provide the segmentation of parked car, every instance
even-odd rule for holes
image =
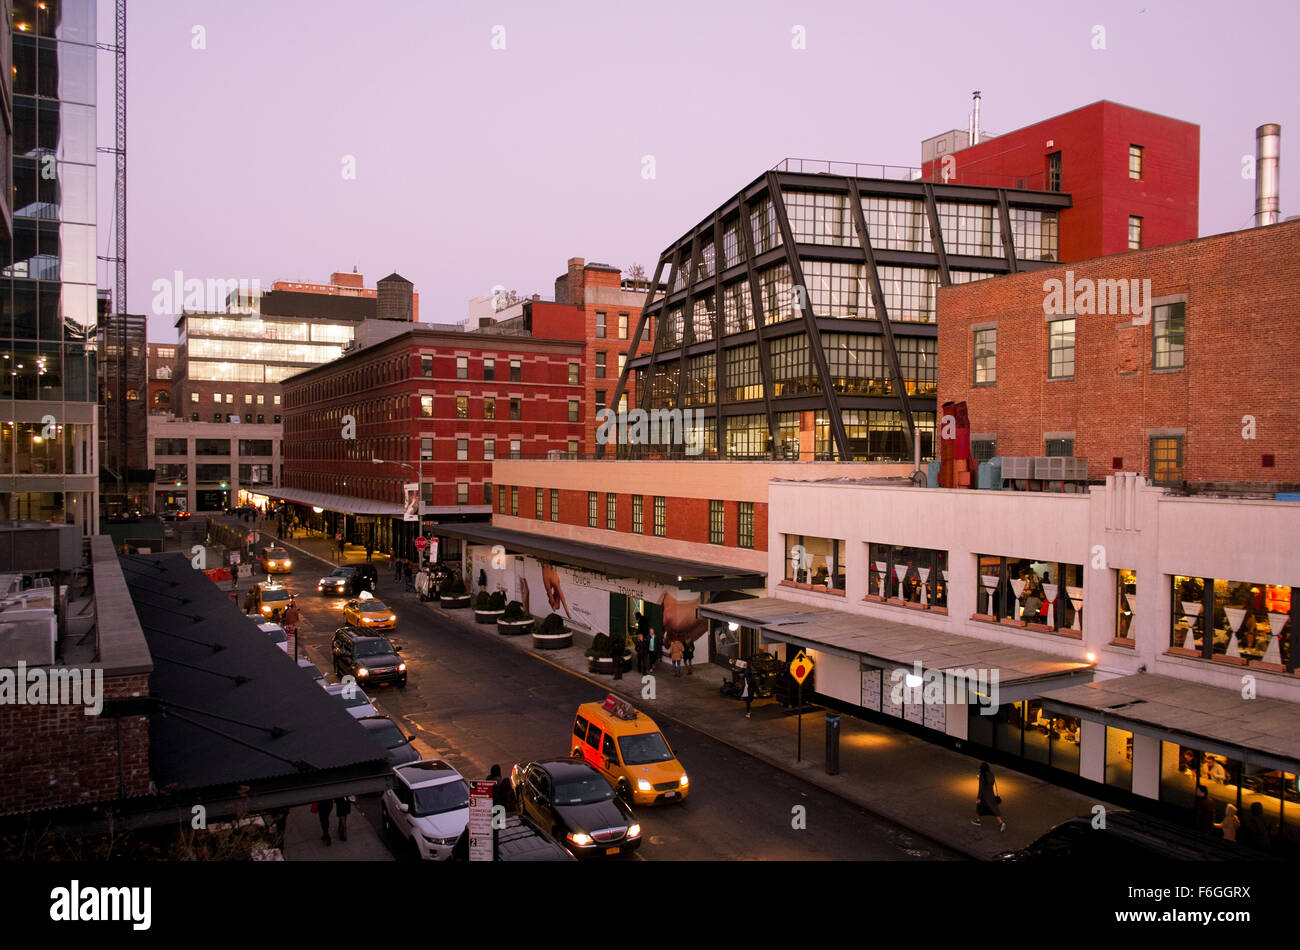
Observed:
[[[1059,860],[1120,862],[1117,866],[1156,859],[1191,861],[1215,861],[1268,860],[1267,855],[1236,843],[1152,816],[1134,812],[1108,811],[1105,816],[1105,828],[1094,827],[1094,816],[1090,815],[1069,819],[1050,830],[1025,848],[999,854],[997,860],[1030,862]]]
[[[641,844],[641,829],[627,805],[619,798],[601,773],[586,763],[567,758],[557,758],[513,766],[510,779],[522,814],[534,821],[578,857],[601,855],[610,856],[635,850]]]
[[[343,608],[344,623],[360,628],[378,630],[390,630],[395,629],[397,617],[388,605],[365,592],[361,597],[348,601]]]
[[[505,816],[505,827],[497,832],[494,857],[496,861],[575,861],[573,855],[528,818],[514,814]]]
[[[377,572],[373,564],[361,564],[357,565],[339,565],[328,575],[319,579],[317,585],[318,593],[337,596],[358,597],[362,591],[374,591],[377,587]]]
[[[380,714],[363,691],[353,683],[340,683],[325,686],[327,693],[338,698],[352,716],[359,719]]]
[[[258,625],[260,630],[264,633],[285,653],[289,653],[289,646],[286,633],[283,627],[278,623],[262,623]]]
[[[413,846],[422,860],[449,860],[458,840],[467,827],[469,812],[469,787],[462,775],[443,759],[425,759],[394,768],[391,787],[381,797],[383,829],[389,834],[396,833]]]
[[[306,672],[319,685],[325,688],[329,686],[324,674],[319,669],[310,659],[304,658],[299,658],[297,662],[298,667]]]
[[[371,635],[369,631],[345,624],[335,631],[331,649],[335,675],[340,679],[346,674],[351,674],[358,683],[372,684],[393,683],[403,689],[407,681],[407,666],[398,655],[399,650],[387,637]]]
[[[374,716],[357,720],[361,726],[371,733],[385,748],[389,765],[394,768],[411,762],[418,761],[421,757],[418,751],[410,743],[414,736],[405,736],[392,720],[384,716]]]

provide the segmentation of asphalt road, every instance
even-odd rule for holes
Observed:
[[[390,638],[401,647],[409,668],[407,688],[373,687],[369,697],[429,754],[445,757],[468,778],[485,776],[493,763],[507,775],[512,764],[567,754],[569,730],[578,704],[604,698],[604,690],[532,653],[501,642],[487,626],[472,632],[401,590],[380,561],[378,596],[394,608],[399,624]],[[839,798],[686,727],[662,720],[658,723],[691,778],[692,794],[684,804],[636,808],[645,836],[635,858],[651,860],[918,860],[959,859],[955,852],[866,813]],[[343,598],[317,595],[314,583],[333,566],[295,551],[294,572],[277,578],[296,594],[302,616],[299,648],[334,680],[329,651],[333,630],[342,623]],[[804,828],[795,828],[796,805],[803,808]],[[368,818],[378,823],[379,807],[369,807]]]

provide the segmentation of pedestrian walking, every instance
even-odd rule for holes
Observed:
[[[692,675],[693,671],[693,666],[692,666],[695,649],[694,640],[687,640],[684,646],[683,653],[683,657],[687,675]]]
[[[746,718],[751,718],[752,707],[752,703],[754,696],[755,686],[752,674],[747,667],[742,674],[742,686],[741,697],[744,701],[746,706]]]
[[[278,809],[270,813],[275,836],[276,847],[284,854],[289,809],[287,807]]]
[[[502,776],[500,765],[493,764],[486,779],[495,783],[493,791],[493,804],[502,806],[508,812],[516,811],[517,803],[509,779]]]
[[[1241,824],[1241,822],[1237,815],[1237,809],[1235,804],[1229,803],[1225,809],[1225,815],[1223,821],[1215,826],[1222,832],[1224,840],[1237,842],[1237,832]]]
[[[354,794],[337,799],[335,806],[338,818],[338,834],[341,841],[347,841],[347,820],[352,809],[352,805],[356,800]]]
[[[626,650],[626,641],[624,632],[620,630],[615,632],[611,639],[611,657],[613,664],[613,677],[616,681],[622,678],[622,664]]]
[[[291,599],[289,607],[286,609],[282,619],[282,623],[288,635],[296,638],[296,629],[301,617],[300,611],[297,607],[295,602]]]
[[[1263,851],[1269,850],[1271,842],[1271,835],[1269,827],[1264,815],[1262,804],[1257,801],[1252,803],[1237,832],[1237,842],[1241,845]]]
[[[334,808],[334,800],[327,799],[316,803],[311,807],[318,815],[322,832],[321,839],[326,846],[330,846],[332,842],[330,834],[329,823],[330,816]]]
[[[337,540],[337,546],[339,559],[341,562],[345,554],[345,549],[346,543],[340,534]]]
[[[365,550],[366,552],[366,561],[368,562],[372,561],[374,548],[373,543],[367,542]]]
[[[680,677],[684,652],[684,647],[681,639],[673,635],[669,649],[669,653],[672,664],[674,676]]]
[[[250,589],[246,595],[243,602],[243,607],[246,615],[251,614],[254,609],[255,609],[256,603],[253,590]]]
[[[645,635],[639,631],[636,636],[635,645],[635,649],[637,660],[637,667],[639,675],[646,675],[648,667],[648,646]]]
[[[394,558],[393,562],[394,576],[394,581],[401,581],[403,563],[400,558]]]
[[[411,561],[403,561],[403,577],[408,589],[413,589],[413,567]]]
[[[1209,800],[1207,788],[1202,784],[1198,783],[1195,790],[1194,809],[1193,815],[1195,828],[1199,831],[1207,833],[1212,832],[1215,826],[1215,811],[1213,803]]]
[[[486,589],[487,585],[487,578],[485,568],[480,568],[478,579],[478,586],[482,589]]]
[[[657,647],[658,648],[656,632],[653,628],[647,627],[647,641],[648,645],[647,658],[647,662],[648,672],[652,674],[658,657]]]
[[[995,776],[987,762],[981,764],[978,780],[978,789],[976,801],[976,817],[971,819],[972,824],[982,826],[982,816],[989,815],[997,818],[1000,824],[1000,830],[1006,832],[1006,823],[1000,814],[1001,797],[997,793]]]

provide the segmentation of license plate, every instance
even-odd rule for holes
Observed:
[[[612,847],[607,849],[605,853],[608,855],[616,854],[620,852],[620,847]]]
[[[672,799],[677,798],[678,792],[674,791],[666,792],[663,798],[668,799]]]

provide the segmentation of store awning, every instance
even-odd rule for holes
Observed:
[[[257,491],[268,497],[347,514],[368,515],[390,515],[400,517],[404,514],[404,505],[394,502],[384,502],[335,494],[292,488],[272,488],[259,486]]]
[[[923,671],[997,670],[1001,704],[1039,697],[1044,689],[1091,681],[1096,666],[1081,657],[1075,660],[1046,652],[827,607],[815,606],[778,598],[768,597],[700,606],[698,615],[763,631],[764,638],[851,659],[882,668],[912,668],[919,662]]]
[[[1107,725],[1273,769],[1300,774],[1300,704],[1269,698],[1244,699],[1239,690],[1221,688],[1161,675],[1135,674],[1052,691],[1043,695],[1043,710],[1100,722]]]
[[[695,591],[762,588],[766,581],[765,573],[660,556],[618,547],[592,544],[528,532],[509,530],[487,524],[439,524],[436,531],[439,535],[462,538],[471,542],[502,545],[508,553],[524,554],[568,565],[590,569],[614,577],[650,579]]]

